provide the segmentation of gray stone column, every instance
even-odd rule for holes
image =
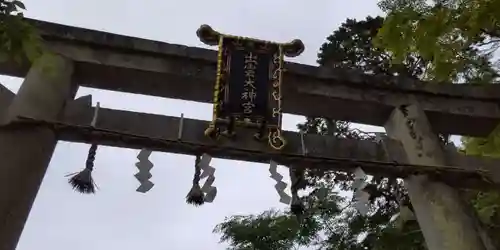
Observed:
[[[413,175],[404,180],[405,186],[409,194],[419,224],[424,236],[429,250],[486,250],[479,235],[474,219],[459,195],[458,191],[443,183],[431,180],[422,175],[418,176]],[[433,133],[425,113],[416,105],[404,105],[394,111],[385,126],[388,135],[392,138],[400,141],[411,164],[434,165],[445,165],[445,155],[437,135]]]
[[[20,128],[18,129],[0,129],[0,250],[15,250],[26,221],[57,143],[57,139],[54,131],[44,128]],[[73,98],[77,88],[71,85],[71,76],[73,72],[73,66],[72,62],[60,56],[52,54],[45,54],[32,65],[17,95],[9,106],[6,116],[2,118],[5,124],[18,116],[27,116],[40,119],[55,120],[63,109],[67,101]]]

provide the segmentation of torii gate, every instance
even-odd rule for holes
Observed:
[[[100,108],[100,118],[95,127],[90,126],[94,111],[88,97],[74,100],[78,86],[82,86],[211,103],[215,78],[216,52],[209,50],[176,45],[38,21],[29,20],[39,28],[51,53],[44,54],[33,65],[6,63],[0,65],[0,73],[26,78],[16,96],[4,88],[0,92],[0,111],[3,121],[0,131],[0,156],[3,160],[0,173],[0,250],[14,250],[58,140],[89,143],[188,154],[197,154],[201,150],[216,157],[263,162],[267,162],[271,159],[285,165],[291,164],[351,171],[356,166],[360,166],[368,173],[379,173],[397,175],[404,178],[417,218],[426,240],[429,250],[473,250],[491,249],[476,219],[463,203],[454,187],[495,188],[499,186],[498,160],[461,155],[455,151],[442,148],[435,133],[486,136],[496,127],[500,119],[500,86],[434,85],[403,79],[364,75],[354,72],[324,69],[311,66],[289,63],[285,65],[283,92],[284,99],[283,112],[309,116],[319,116],[368,124],[385,126],[388,137],[379,142],[334,138],[326,136],[308,135],[304,137],[297,133],[283,131],[288,143],[280,152],[264,146],[250,136],[243,136],[238,140],[213,141],[203,134],[209,122],[196,120]],[[185,133],[179,138],[178,128],[182,122]],[[303,144],[307,144],[307,155],[303,149]]]

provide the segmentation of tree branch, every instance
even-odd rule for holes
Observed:
[[[480,31],[491,37],[500,37],[500,30],[489,30],[482,28],[481,27]]]

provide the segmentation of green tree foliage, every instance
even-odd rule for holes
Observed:
[[[398,212],[402,204],[411,206],[400,180],[393,177],[374,176],[365,190],[371,194],[371,210],[367,216],[362,216],[352,207],[349,199],[340,195],[340,191],[350,192],[353,176],[347,173],[331,171],[308,170],[305,175],[313,191],[305,198],[307,215],[297,219],[287,211],[268,211],[259,215],[235,216],[228,218],[213,231],[222,235],[221,240],[229,243],[232,250],[255,249],[261,250],[282,249],[296,249],[301,246],[307,246],[319,249],[353,250],[370,249],[374,250],[397,249],[417,250],[425,249],[422,235],[415,220],[400,225],[391,222],[391,218]],[[330,35],[320,49],[317,62],[323,67],[356,69],[368,74],[397,75],[420,79],[432,78],[433,70],[429,70],[434,62],[422,56],[418,52],[405,54],[398,65],[393,63],[393,52],[372,45],[385,20],[380,17],[370,18],[360,21],[349,19]],[[309,117],[305,123],[298,126],[300,130],[309,133],[356,139],[371,140],[372,136],[351,128],[349,122],[313,117]],[[471,194],[478,202],[474,202],[480,213],[489,218],[496,216],[489,208],[492,202],[488,195],[482,197],[475,194]],[[470,72],[461,76],[482,81],[494,74],[484,73],[484,66],[490,64],[472,63]],[[467,60],[474,61],[487,62],[486,58],[476,55],[473,49],[466,54]],[[314,194],[325,188],[329,190],[338,190],[319,200]],[[457,81],[456,76],[450,76],[449,81]],[[443,135],[444,142],[448,139]],[[487,72],[494,72],[487,68]]]
[[[25,58],[31,61],[40,56],[42,49],[41,44],[41,38],[33,27],[23,19],[24,17],[22,11],[26,9],[24,5],[21,1],[13,0],[0,0],[0,61],[4,61],[9,59],[13,59],[18,62],[20,62]]]
[[[409,54],[418,54],[430,62],[428,70],[430,73],[428,79],[447,82],[460,80],[470,82],[492,82],[496,80],[497,76],[495,71],[490,69],[489,59],[491,59],[492,54],[500,45],[500,0],[434,0],[430,1],[424,0],[380,0],[379,5],[387,14],[387,18],[382,28],[379,32],[377,42],[378,46],[391,51],[395,63],[398,63]],[[478,74],[477,69],[480,69],[482,75],[478,78],[469,76]]]
[[[416,0],[381,0],[378,5],[387,13],[387,18],[379,32],[376,42],[378,47],[391,51],[395,63],[397,63],[408,54],[418,54],[431,62],[432,79],[440,81],[454,81],[460,80],[470,83],[497,83],[497,68],[492,66],[491,60],[496,67],[499,63],[496,53],[500,45],[500,0],[436,0],[432,1]],[[499,193],[478,193],[473,202],[482,221],[488,225],[491,235],[498,235],[500,230],[496,225],[500,224],[498,207],[500,203]],[[463,138],[464,152],[468,154],[495,157],[500,157],[500,126],[486,138]],[[465,57],[471,53],[475,55],[471,57]],[[496,244],[500,246],[500,240],[496,240]],[[476,60],[475,56],[481,59]]]
[[[321,216],[329,217],[337,215],[341,209],[338,204],[344,199],[333,192],[327,198],[322,200],[316,199],[312,196],[306,200],[306,206],[311,215],[299,220],[288,212],[270,210],[257,215],[241,216],[233,216],[216,226],[213,232],[222,234],[221,240],[229,243],[232,250],[283,250],[296,249],[301,246],[307,246],[321,244],[323,240],[319,236],[320,232],[325,228],[330,220],[322,219]]]
[[[471,194],[473,197],[471,202],[475,208],[479,217],[479,218],[486,228],[490,235],[500,235],[500,193],[495,191],[489,192],[479,192]],[[464,146],[464,153],[469,155],[493,157],[500,157],[500,127],[499,125],[488,138],[477,138],[463,137],[462,142]],[[494,244],[498,247],[500,247],[500,238],[496,237],[492,237]]]
[[[377,34],[379,29],[385,20],[380,17],[375,18],[369,17],[363,21],[358,21],[351,19],[347,19],[343,25],[331,35],[327,37],[327,42],[323,44],[318,55],[318,63],[323,66],[333,68],[340,68],[359,69],[368,74],[401,75],[414,78],[420,78],[424,73],[426,62],[420,57],[413,54],[409,54],[404,59],[404,63],[395,65],[391,63],[391,54],[384,50],[373,46],[373,39]]]

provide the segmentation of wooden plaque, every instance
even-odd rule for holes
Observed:
[[[205,134],[213,138],[223,135],[230,137],[235,136],[235,126],[244,126],[258,129],[254,137],[259,140],[267,139],[271,147],[279,150],[287,144],[281,133],[282,119],[282,108],[283,98],[281,89],[283,81],[284,61],[284,56],[298,56],[305,48],[300,40],[293,40],[292,42],[283,44],[249,38],[226,35],[216,32],[207,25],[203,25],[198,29],[197,34],[201,41],[209,45],[218,45],[218,53],[217,74],[214,92],[214,100],[213,119]]]

